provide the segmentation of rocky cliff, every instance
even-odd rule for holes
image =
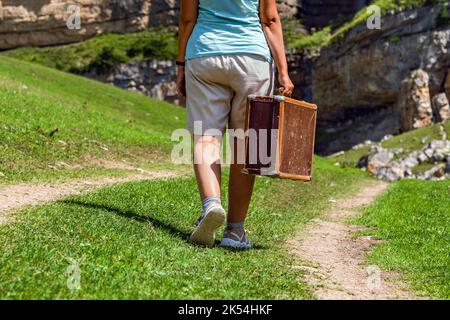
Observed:
[[[27,0],[0,0],[0,50],[26,46],[44,46],[78,42],[103,32],[118,32],[123,33],[141,30],[149,26],[162,25],[177,25],[179,10],[179,0]],[[281,16],[285,18],[302,18],[306,23],[308,27],[320,27],[337,18],[356,12],[368,0],[313,0],[278,0],[277,4]],[[67,27],[67,23],[76,12],[69,10],[70,4],[79,7],[80,29],[71,29]]]
[[[146,0],[31,0],[27,1],[19,0],[0,0],[0,50],[24,46],[43,46],[78,42],[104,32],[118,32],[123,33],[141,30],[151,25],[166,24],[175,24],[177,19],[178,5],[178,0],[160,0],[156,1]],[[78,30],[75,19],[78,15],[80,19],[80,25]],[[68,22],[76,27],[68,28]],[[70,10],[71,5],[76,6],[74,10]]]
[[[398,13],[383,18],[381,30],[370,30],[363,24],[354,28],[340,41],[322,49],[318,58],[312,60],[311,83],[305,83],[311,87],[312,100],[320,106],[320,114],[321,126],[328,131],[327,142],[319,147],[320,151],[327,153],[345,149],[367,139],[380,140],[384,135],[408,130],[427,125],[433,121],[432,100],[443,101],[434,97],[445,92],[445,82],[448,77],[450,66],[450,24],[442,19],[442,13],[450,9],[450,4],[430,6]]]

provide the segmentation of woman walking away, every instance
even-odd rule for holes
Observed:
[[[265,96],[274,94],[274,62],[278,71],[278,79],[283,95],[291,96],[293,85],[288,74],[281,24],[275,0],[182,0],[179,27],[178,81],[178,94],[186,97],[187,117],[187,129],[192,133],[194,140],[194,169],[202,203],[203,210],[190,237],[189,241],[194,244],[212,247],[215,241],[215,231],[224,223],[226,214],[221,203],[221,167],[219,161],[222,136],[226,128],[243,130],[247,95],[253,94]],[[251,245],[245,234],[244,224],[253,190],[254,176],[242,174],[243,164],[235,160],[241,157],[244,151],[243,137],[234,137],[234,145],[229,177],[227,225],[220,246],[235,248],[248,249]]]

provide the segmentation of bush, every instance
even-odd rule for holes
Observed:
[[[110,47],[104,47],[100,53],[93,62],[89,65],[88,70],[95,68],[99,73],[106,73],[112,69],[117,64],[126,62],[129,58],[124,53],[116,48]]]

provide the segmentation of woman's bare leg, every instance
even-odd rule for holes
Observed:
[[[251,198],[253,189],[255,177],[254,176],[240,173],[244,166],[240,164],[232,164],[230,168],[229,192],[228,222],[242,222],[245,220],[248,210],[249,205]]]
[[[220,186],[221,182],[220,148],[221,146],[221,137],[211,136],[194,136],[194,169],[200,194],[201,200],[211,197],[220,198],[221,194]]]
[[[254,176],[242,173],[241,171],[244,167],[243,160],[244,145],[241,140],[239,143],[235,137],[234,139],[234,143],[233,162],[230,167],[230,172],[228,194],[228,199],[229,203],[227,220],[232,223],[237,222],[242,222],[245,220],[252,195],[255,178]]]
[[[189,238],[189,242],[195,244],[209,247],[213,247],[215,242],[215,232],[223,223],[225,219],[225,212],[223,208],[220,204],[220,193],[221,173],[220,156],[221,136],[200,136],[194,138],[194,168],[201,197],[203,210],[201,216],[197,221],[196,226]]]

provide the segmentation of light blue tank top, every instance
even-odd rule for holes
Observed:
[[[264,57],[268,62],[272,62],[272,56],[261,25],[259,15],[259,0],[199,0],[199,12],[196,24],[187,43],[186,54],[185,58],[189,59],[209,56],[235,54],[256,54]]]

